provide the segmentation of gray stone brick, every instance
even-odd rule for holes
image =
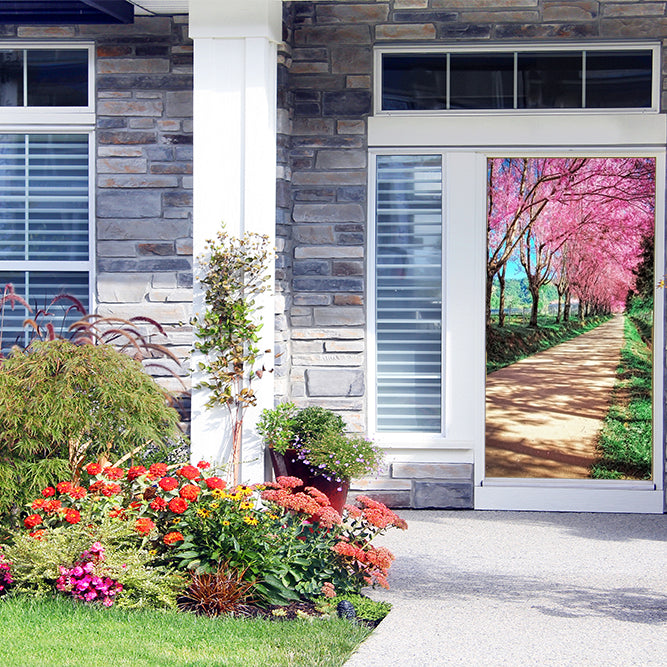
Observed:
[[[163,242],[158,243],[154,242],[142,243],[137,244],[137,251],[140,256],[172,256],[175,252],[174,244]]]
[[[174,188],[178,186],[178,178],[174,176],[138,174],[115,174],[113,175],[98,175],[97,182],[99,188]]]
[[[370,91],[364,90],[344,90],[346,91],[328,92],[324,92],[322,100],[322,112],[324,116],[334,116],[338,117],[367,115],[371,113],[371,95]]]
[[[152,130],[155,126],[155,118],[130,118],[129,126],[131,130]]]
[[[175,92],[166,92],[166,113],[171,117],[192,117],[193,113],[193,96],[192,91],[175,91]]]
[[[157,139],[157,135],[155,132],[137,131],[116,131],[108,130],[106,131],[101,131],[97,133],[99,144],[106,144],[129,145],[144,144],[153,144]]]
[[[322,225],[295,225],[292,230],[292,236],[294,241],[298,243],[315,244],[333,244],[335,240],[333,225]]]
[[[138,259],[131,259],[99,258],[98,263],[98,270],[102,272],[119,273],[126,273],[162,271],[182,271],[190,268],[190,262],[187,258],[161,257],[156,257],[149,259],[140,258]]]
[[[152,91],[159,90],[165,91],[170,90],[192,90],[193,84],[193,78],[191,74],[175,74],[155,74],[101,75],[97,77],[97,86],[98,90],[116,90],[120,88],[127,90],[148,90]]]
[[[124,118],[110,118],[106,117],[104,118],[97,118],[96,125],[98,129],[119,129],[127,127],[127,120]]]
[[[366,167],[367,161],[367,155],[365,151],[357,150],[320,150],[317,155],[316,166],[319,169],[362,169]]]
[[[364,22],[375,23],[387,20],[389,8],[387,4],[338,3],[316,4],[316,14],[318,23],[359,23]]]
[[[356,247],[324,246],[305,246],[295,248],[294,253],[295,259],[337,258],[362,258],[364,254],[363,248]]]
[[[96,244],[96,250],[99,257],[134,257],[136,254],[136,244],[132,241],[103,241],[99,240]]]
[[[365,173],[361,171],[349,171],[345,172],[327,171],[318,172],[300,171],[294,171],[291,182],[295,185],[361,185],[365,184],[367,178]],[[353,161],[362,163],[362,167],[365,166],[365,158],[356,155]],[[341,162],[340,157],[337,155],[328,159],[337,163]]]
[[[295,204],[293,212],[293,218],[295,222],[361,222],[365,220],[365,214],[361,205],[352,203],[334,204]]]
[[[97,171],[99,174],[112,173],[146,173],[147,169],[147,160],[143,158],[122,158],[105,158],[97,160]]]
[[[413,485],[411,501],[411,506],[415,509],[474,509],[474,490],[473,483],[466,481],[457,482],[425,481],[413,481]]]
[[[346,25],[341,27],[325,26],[297,28],[294,33],[294,42],[296,46],[305,46],[339,44],[369,44],[371,41],[371,34],[368,26],[358,25]]]
[[[99,192],[97,198],[97,215],[102,218],[151,218],[161,215],[161,195],[160,191],[118,190],[109,189]]]
[[[311,260],[309,261],[295,261],[293,265],[293,275],[297,276],[312,275],[319,275],[323,276],[332,274],[329,262]]]
[[[435,26],[431,23],[426,23],[422,24],[408,24],[398,25],[388,24],[376,26],[375,31],[375,36],[378,41],[383,40],[408,40],[412,41],[421,40],[434,40],[437,35]]]
[[[353,326],[365,323],[365,313],[364,309],[350,306],[349,307],[339,306],[331,306],[324,308],[314,308],[314,322],[316,326]],[[361,291],[341,287],[338,291]],[[345,280],[352,281],[352,279],[330,279],[332,283],[338,280]]]
[[[312,368],[305,371],[307,395],[311,397],[348,397],[363,396],[365,391],[363,370],[345,370],[337,368],[319,369]]]
[[[352,47],[354,46],[341,47],[333,46],[331,50],[331,65],[333,73],[356,74],[369,74],[372,70],[372,51],[370,47]]]
[[[293,288],[298,291],[331,292],[362,292],[364,288],[364,280],[355,278],[344,278],[310,277],[308,278],[295,278],[293,281]],[[332,321],[328,324],[334,324]],[[321,316],[326,319],[325,315]]]
[[[103,240],[171,240],[176,237],[191,232],[191,225],[180,220],[170,221],[160,217],[150,219],[126,218],[118,215],[119,208],[115,204],[116,197],[122,195],[124,199],[131,195],[130,199],[137,198],[144,199],[148,196],[155,196],[159,202],[159,193],[133,191],[129,192],[119,192],[107,191],[111,195],[115,195],[109,205],[110,220],[102,219],[98,221],[97,229],[98,239]],[[132,214],[137,215],[130,202],[127,207],[132,209]],[[98,204],[100,199],[103,195],[98,195]]]
[[[161,100],[99,100],[97,110],[99,115],[116,116],[161,116],[163,111],[163,105]]]
[[[469,463],[393,463],[391,466],[391,478],[428,479],[473,480],[473,464]]]
[[[331,273],[335,276],[359,276],[364,274],[364,265],[362,262],[346,261],[335,261],[333,264]]]
[[[138,303],[142,302],[149,291],[150,287],[151,277],[151,273],[113,273],[103,272],[98,275],[97,286],[98,298],[101,303]]]

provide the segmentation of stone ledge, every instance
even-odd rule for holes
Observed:
[[[474,489],[472,481],[460,482],[428,480],[420,481],[413,480],[411,496],[411,507],[415,509],[474,509]]]
[[[418,479],[441,480],[473,480],[473,464],[469,463],[393,463],[391,466],[391,477],[395,479]]]

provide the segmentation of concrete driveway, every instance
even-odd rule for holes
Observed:
[[[391,591],[371,590],[371,597],[392,602],[393,610],[347,663],[345,667],[373,667],[427,665],[624,665],[667,665],[667,515],[584,514],[423,510],[398,512],[410,525],[405,533],[395,530],[377,541],[390,548],[397,557],[390,575]]]

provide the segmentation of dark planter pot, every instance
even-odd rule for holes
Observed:
[[[341,514],[348,494],[350,484],[347,479],[341,483],[330,480],[321,475],[317,475],[297,457],[297,451],[293,449],[287,449],[284,455],[276,452],[269,447],[271,460],[275,476],[292,476],[301,479],[304,483],[303,487],[295,488],[296,492],[302,491],[306,486],[311,486],[319,490],[327,496],[332,507]]]

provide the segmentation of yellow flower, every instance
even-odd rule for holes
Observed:
[[[274,514],[270,514],[269,513],[268,518],[272,520],[276,520],[279,519],[279,516]]]
[[[223,526],[227,526],[231,524],[230,523],[228,520],[224,520],[221,522]]]
[[[216,488],[212,491],[212,495],[217,498],[222,498],[226,496],[226,493],[221,489]]]
[[[210,504],[210,508],[212,509],[216,509],[219,507],[220,503],[218,502],[213,502]]]
[[[150,556],[154,556],[157,555],[157,550],[153,549],[152,549],[148,552]]]
[[[172,524],[175,525],[179,523],[180,523],[181,519],[177,517],[172,520]]]
[[[237,489],[237,493],[241,495],[242,497],[244,496],[248,496],[252,494],[252,490],[249,486],[240,485]]]
[[[253,503],[251,502],[246,502],[248,501],[240,503],[240,508],[243,509],[250,509],[253,507]]]
[[[207,518],[212,513],[207,509],[203,508],[199,508],[196,512],[197,515],[203,517],[203,518]]]
[[[252,525],[256,525],[259,523],[258,519],[250,516],[244,516],[243,521],[247,524]]]

